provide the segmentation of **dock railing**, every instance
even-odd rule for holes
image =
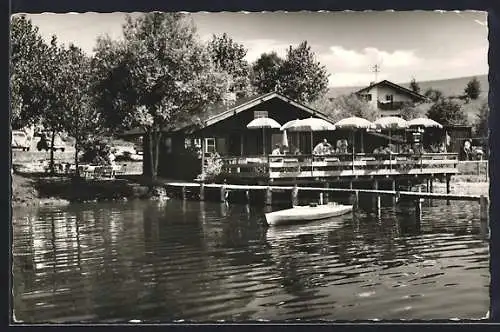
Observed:
[[[223,173],[241,177],[269,177],[270,179],[287,178],[330,177],[355,176],[373,176],[443,174],[458,174],[458,154],[452,153],[398,154],[379,154],[359,153],[355,155],[349,154],[317,155],[279,155],[236,157],[223,157]]]

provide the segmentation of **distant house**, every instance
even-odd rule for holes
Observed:
[[[399,85],[386,80],[384,80],[377,83],[373,83],[369,86],[355,92],[355,94],[363,100],[367,101],[373,107],[381,111],[382,116],[400,116],[400,111],[404,104],[408,102],[418,103],[427,101],[427,97]]]

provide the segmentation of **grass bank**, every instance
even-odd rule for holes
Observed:
[[[149,197],[150,191],[150,186],[143,185],[124,179],[102,180],[93,180],[91,181],[67,177],[34,175],[30,176],[23,176],[16,174],[12,174],[12,203],[13,207],[22,206],[53,205],[66,204],[73,202],[98,201],[124,199],[145,198]]]

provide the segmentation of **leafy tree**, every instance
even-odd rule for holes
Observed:
[[[465,113],[460,104],[452,100],[445,99],[441,99],[437,102],[431,106],[427,113],[427,117],[445,126],[452,125],[463,125],[467,123],[467,117]]]
[[[59,81],[61,85],[59,90],[60,100],[63,103],[62,108],[63,109],[62,118],[65,132],[75,139],[75,164],[78,173],[78,154],[82,149],[84,143],[92,141],[102,133],[103,129],[103,124],[100,114],[94,106],[91,97],[90,83],[91,81],[91,61],[83,52],[80,48],[70,45],[68,49],[63,49],[61,55],[63,59]]]
[[[427,97],[432,101],[435,102],[437,102],[444,97],[442,91],[436,89],[430,88],[426,90],[427,91],[423,94]]]
[[[19,128],[36,123],[40,116],[40,110],[46,108],[46,100],[43,94],[46,82],[44,76],[45,70],[48,64],[46,58],[48,46],[43,40],[36,26],[32,25],[32,22],[24,16],[14,16],[11,21],[11,30],[10,49],[11,53],[10,64],[10,83],[11,105],[11,121],[13,126]]]
[[[291,45],[287,52],[286,59],[280,67],[278,71],[279,82],[278,91],[292,99],[302,102],[311,102],[317,99],[326,93],[328,89],[328,74],[325,67],[315,60],[315,55],[311,50],[310,46],[304,41],[294,49]]]
[[[481,92],[480,83],[477,79],[476,77],[473,77],[467,84],[466,88],[464,89],[465,95],[471,99],[476,100],[479,96]]]
[[[488,102],[484,102],[481,106],[477,115],[476,114],[477,117],[474,125],[475,129],[475,134],[480,137],[488,137],[489,135],[489,126],[488,122],[489,118],[489,107]]]
[[[419,105],[415,105],[417,104],[411,102],[407,102],[402,105],[401,110],[401,117],[406,120],[410,120],[424,116],[425,113]]]
[[[349,95],[343,95],[331,100],[325,96],[323,96],[311,103],[310,106],[326,115],[334,122],[338,121],[344,118],[355,116],[364,118],[372,122],[380,116],[380,111],[370,106],[370,104],[362,100],[356,94],[351,94]]]
[[[213,35],[212,39],[208,45],[208,50],[217,69],[225,71],[231,76],[232,80],[230,91],[236,94],[237,97],[244,97],[251,94],[252,91],[250,81],[250,67],[247,61],[244,59],[247,53],[247,51],[244,46],[234,41],[225,33],[220,36]]]
[[[410,88],[413,92],[418,93],[420,93],[421,88],[420,87],[418,83],[415,79],[416,78],[413,78],[410,83]]]
[[[283,59],[278,56],[274,51],[270,53],[263,53],[256,61],[253,65],[251,75],[252,73],[252,83],[253,85],[259,93],[266,93],[276,91],[278,86],[279,80],[279,70],[284,61]]]
[[[207,104],[221,100],[221,96],[228,91],[231,81],[227,74],[218,72],[206,47],[198,40],[193,23],[180,13],[149,13],[135,19],[128,16],[123,29],[124,41],[112,41],[108,38],[99,39],[95,52],[94,72],[97,82],[94,88],[98,106],[110,126],[133,127],[142,127],[150,144],[148,152],[151,166],[150,170],[144,170],[154,178],[157,176],[159,151],[163,131],[173,129],[178,121],[196,116]]]

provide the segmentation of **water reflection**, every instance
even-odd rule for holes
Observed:
[[[333,319],[482,317],[488,308],[488,243],[484,239],[487,227],[478,220],[479,208],[475,204],[423,202],[421,219],[416,216],[414,203],[382,200],[379,215],[371,202],[360,198],[358,209],[345,216],[304,225],[269,228],[263,225],[265,208],[241,205],[170,200],[164,203],[135,201],[122,203],[72,205],[67,207],[14,211],[13,271],[14,275],[14,307],[16,318],[27,322],[100,321],[127,321],[131,319],[166,321],[181,319],[194,321],[276,319]]]

